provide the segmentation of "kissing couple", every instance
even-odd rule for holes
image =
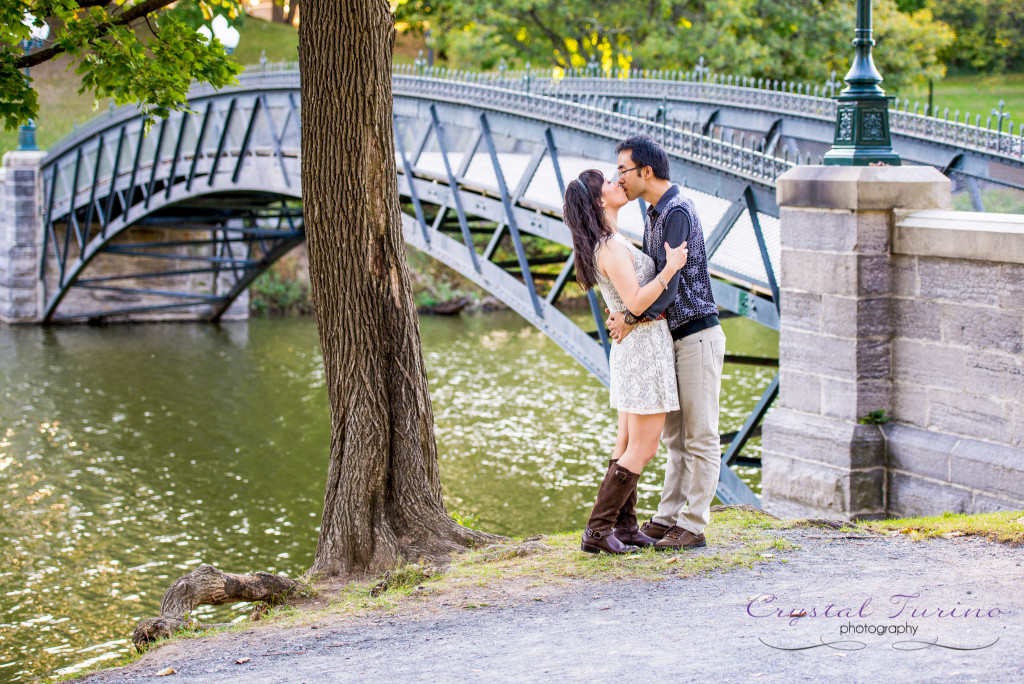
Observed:
[[[611,180],[597,170],[585,170],[568,185],[564,199],[564,220],[572,234],[577,278],[584,291],[598,284],[610,313],[607,323],[613,343],[610,353],[610,403],[618,412],[618,430],[615,446],[582,539],[583,552],[622,554],[652,546],[662,551],[703,547],[720,468],[719,401],[726,343],[711,288],[703,230],[693,202],[670,180],[668,155],[651,139],[637,135],[617,144],[617,172]],[[635,510],[639,475],[656,453],[659,437],[667,445],[668,455],[661,501],[656,515],[640,528]],[[619,209],[641,196],[647,204],[642,251],[617,231]]]

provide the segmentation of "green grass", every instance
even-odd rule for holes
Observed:
[[[947,106],[951,120],[956,110],[960,110],[962,122],[965,112],[971,112],[972,124],[977,113],[982,115],[981,122],[983,126],[992,109],[997,108],[1000,100],[1005,101],[1004,112],[1010,112],[1015,123],[1015,128],[1024,122],[1024,72],[989,76],[981,75],[961,75],[948,77],[934,84],[933,103],[940,115]],[[914,101],[919,101],[921,114],[928,99],[927,84],[901,93],[886,93],[905,99],[909,99],[912,107]]]
[[[937,516],[862,522],[858,525],[880,532],[899,533],[910,535],[915,540],[936,537],[982,536],[995,541],[1015,546],[1024,545],[1024,511],[1007,511],[994,513],[973,515],[946,513]]]

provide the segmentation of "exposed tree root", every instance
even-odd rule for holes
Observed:
[[[159,617],[142,619],[137,625],[133,634],[133,642],[140,650],[157,639],[167,637],[186,625],[187,615],[200,605],[220,605],[236,602],[275,601],[282,600],[300,585],[298,581],[265,572],[243,575],[225,573],[210,565],[204,563],[188,574],[179,578],[168,588],[162,599]]]

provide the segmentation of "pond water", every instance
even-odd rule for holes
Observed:
[[[264,570],[298,576],[308,567],[314,551],[322,504],[330,426],[315,324],[310,318],[288,318],[219,325],[183,324],[94,327],[1,327],[0,338],[0,681],[26,681],[112,662],[128,651],[135,621],[157,613],[161,595],[173,580],[204,561],[231,572]],[[604,388],[556,345],[512,313],[425,319],[421,327],[434,407],[442,477],[448,509],[486,530],[516,536],[576,528],[584,524],[614,439],[615,419]],[[775,369],[727,364],[724,378],[722,431],[737,430],[773,376]],[[777,356],[777,335],[748,320],[725,321],[730,353]],[[658,457],[641,480],[639,506],[649,512],[657,506],[663,455]],[[199,609],[199,620],[244,619],[247,605]],[[758,491],[758,471],[748,468],[740,474]],[[759,439],[747,448],[757,454]]]

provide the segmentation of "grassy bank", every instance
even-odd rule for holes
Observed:
[[[1011,114],[1016,126],[1024,122],[1024,73],[1013,73],[986,76],[982,74],[950,76],[935,84],[933,96],[934,106],[941,116],[948,107],[950,119],[959,109],[962,118],[966,112],[970,111],[973,124],[975,114],[981,114],[981,122],[984,127],[986,119],[993,109],[997,108],[1000,101],[1004,101],[1004,111]],[[928,90],[926,84],[901,93],[887,93],[910,100],[912,111],[913,102],[920,102],[922,114],[924,106],[928,101]]]

